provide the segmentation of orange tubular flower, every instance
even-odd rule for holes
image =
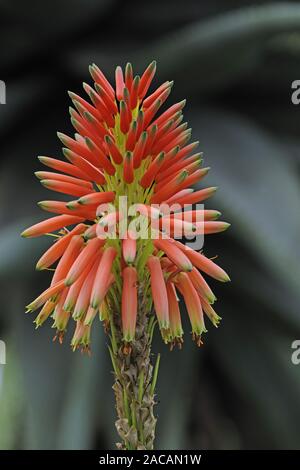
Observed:
[[[137,275],[136,268],[132,267],[126,267],[123,271],[123,281],[122,304],[122,321],[123,335],[124,341],[129,342],[133,341],[135,335],[135,331],[137,316]]]
[[[154,244],[156,248],[162,251],[166,254],[170,261],[172,261],[180,270],[185,271],[190,271],[193,269],[193,265],[187,256],[174,244],[173,240],[155,240]]]
[[[194,337],[197,341],[197,343],[201,344],[201,336],[203,332],[206,332],[205,324],[204,324],[202,307],[200,299],[187,274],[181,273],[177,277],[177,285],[184,298],[187,309],[189,316],[192,328],[192,332]]]
[[[133,237],[130,231],[129,231],[126,238],[122,241],[122,249],[123,257],[126,263],[129,265],[133,263],[136,257],[136,241]]]
[[[167,81],[148,93],[156,70],[156,63],[152,62],[140,76],[134,74],[131,64],[127,64],[125,70],[118,66],[115,72],[115,90],[95,63],[89,67],[94,86],[84,83],[85,98],[69,91],[74,107],[70,109],[71,120],[76,132],[70,137],[60,132],[58,136],[63,144],[64,160],[43,156],[37,158],[47,169],[35,173],[42,185],[52,191],[70,196],[68,201],[46,200],[39,203],[40,208],[55,215],[23,231],[22,237],[33,237],[52,234],[54,242],[38,261],[36,266],[38,270],[47,269],[56,263],[50,287],[26,307],[30,311],[42,308],[35,321],[38,327],[51,316],[58,331],[57,336],[61,340],[67,325],[74,324],[75,330],[72,342],[73,350],[80,346],[85,350],[89,348],[91,326],[98,313],[110,335],[115,352],[120,350],[118,340],[134,346],[138,329],[140,314],[155,325],[152,308],[155,312],[163,339],[167,343],[181,347],[183,333],[176,289],[184,299],[191,322],[193,337],[199,346],[204,330],[203,311],[216,327],[220,319],[211,305],[216,299],[204,276],[224,282],[230,280],[225,271],[209,258],[176,240],[179,229],[186,234],[213,234],[227,229],[228,224],[217,220],[221,214],[217,211],[191,207],[185,212],[183,206],[203,202],[215,193],[216,187],[194,190],[191,186],[203,180],[209,169],[202,167],[202,153],[194,153],[199,142],[190,142],[191,130],[183,119],[184,100],[174,104],[161,113],[160,109],[170,95],[173,82]],[[136,211],[125,213],[119,196],[127,196],[127,206],[136,205]],[[134,237],[131,224],[145,229],[147,236]],[[176,205],[177,209],[165,212],[159,207],[163,204]]]
[[[169,310],[170,324],[171,335],[174,340],[179,346],[180,349],[183,342],[182,338],[183,334],[179,305],[179,301],[177,297],[175,288],[173,282],[167,282],[166,286],[169,306]]]
[[[47,268],[50,266],[62,256],[69,244],[73,236],[83,233],[86,229],[86,226],[84,224],[80,224],[76,226],[75,225],[74,229],[59,238],[43,255],[39,260],[36,265],[36,270],[42,270]]]
[[[74,308],[73,317],[76,320],[82,319],[85,316],[90,305],[90,300],[92,289],[94,284],[98,266],[99,261],[97,257],[85,278],[80,290],[76,303]]]
[[[95,309],[99,307],[105,296],[109,282],[109,279],[111,272],[113,262],[117,254],[116,250],[112,247],[108,247],[104,252],[102,257],[99,263],[98,269],[96,274],[91,295],[91,306]]]
[[[167,294],[165,282],[163,273],[161,265],[159,258],[154,256],[150,256],[147,263],[150,273],[151,281],[151,285],[152,295],[156,313],[160,326],[161,330],[169,330],[169,310]]]
[[[78,256],[84,244],[83,238],[78,235],[72,236],[72,238],[67,248],[58,263],[51,281],[51,285],[52,285],[61,280],[65,278],[67,274],[71,267],[78,258]]]
[[[41,222],[34,225],[22,232],[22,237],[35,237],[46,234],[50,232],[58,230],[66,226],[78,223],[85,219],[83,219],[76,216],[64,215],[59,215],[61,216],[56,216],[52,218]]]

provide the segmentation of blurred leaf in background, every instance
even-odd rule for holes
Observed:
[[[35,273],[32,266],[49,241],[43,239],[23,240],[18,236],[22,229],[43,216],[33,203],[45,198],[45,189],[38,185],[32,172],[39,167],[36,155],[58,155],[60,151],[55,131],[70,132],[67,89],[81,92],[80,82],[88,79],[88,64],[95,61],[112,80],[116,64],[124,65],[130,59],[138,72],[154,58],[158,61],[158,80],[175,79],[172,100],[187,98],[186,114],[204,153],[205,163],[212,167],[209,182],[221,188],[209,205],[222,210],[225,219],[232,223],[231,231],[207,239],[204,249],[208,256],[219,255],[219,262],[231,273],[232,285],[216,286],[218,313],[224,318],[218,331],[210,327],[201,351],[187,340],[183,351],[170,353],[157,342],[154,349],[162,353],[159,387],[157,448],[299,448],[300,416],[300,369],[291,362],[291,341],[300,338],[300,276],[298,243],[300,232],[299,150],[299,107],[291,104],[291,82],[300,78],[300,2],[229,0],[202,2],[196,0],[128,2],[117,0],[57,0],[47,4],[29,0],[23,4],[3,0],[0,5],[1,45],[1,77],[7,84],[7,104],[0,107],[1,170],[0,175],[0,281],[1,289],[0,336],[8,345],[8,362],[4,369],[0,398],[1,448],[72,448],[76,449],[109,448],[115,441],[114,422],[115,414],[106,341],[100,325],[91,360],[70,352],[67,341],[63,347],[51,343],[53,332],[47,325],[36,334],[30,316],[24,314],[24,305],[48,284],[47,273]]]

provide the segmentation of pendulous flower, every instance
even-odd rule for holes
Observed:
[[[214,210],[194,209],[191,205],[204,201],[215,193],[216,187],[205,188],[195,191],[190,187],[203,180],[210,168],[202,167],[202,153],[194,153],[199,142],[190,143],[191,131],[183,120],[184,99],[159,113],[171,91],[173,82],[167,81],[146,97],[156,71],[156,63],[152,62],[141,76],[134,76],[131,64],[126,65],[125,74],[120,66],[116,68],[114,89],[95,63],[89,68],[95,87],[83,83],[86,99],[69,91],[74,107],[70,108],[71,121],[76,131],[73,137],[57,133],[63,145],[64,160],[44,156],[38,157],[40,162],[51,170],[35,172],[43,186],[49,190],[70,196],[70,201],[46,200],[38,203],[42,209],[56,215],[27,229],[22,233],[22,237],[34,237],[54,233],[54,242],[36,263],[37,270],[47,270],[56,263],[50,287],[26,307],[29,312],[41,309],[35,321],[38,327],[51,316],[60,341],[71,321],[74,325],[72,348],[89,349],[91,328],[97,314],[107,330],[114,334],[110,312],[117,312],[123,343],[130,353],[130,344],[135,341],[138,316],[142,307],[151,316],[153,306],[163,339],[172,348],[176,343],[180,348],[184,339],[179,304],[179,293],[185,302],[191,325],[193,339],[200,345],[205,331],[204,314],[216,327],[221,319],[210,305],[217,299],[202,274],[224,282],[229,280],[227,273],[212,260],[175,239],[178,232],[186,235],[209,234],[224,231],[229,224],[217,220],[221,213]],[[119,198],[125,196],[129,207],[135,204],[136,213],[124,211]],[[147,236],[136,237],[134,231],[143,229]],[[160,206],[173,205],[177,207],[167,212]],[[189,205],[189,211],[184,211],[185,205]]]

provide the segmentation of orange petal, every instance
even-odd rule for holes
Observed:
[[[143,102],[143,108],[147,108],[152,105],[155,100],[160,97],[161,94],[167,89],[172,88],[170,87],[174,84],[173,83],[168,81],[164,83],[158,88],[157,88],[155,92],[154,92],[146,98]]]
[[[47,289],[41,294],[32,302],[26,307],[27,311],[33,311],[40,307],[48,300],[56,295],[63,290],[65,286],[64,284],[64,280],[62,280],[51,286]]]
[[[66,276],[66,285],[70,286],[79,278],[86,265],[90,262],[93,258],[97,254],[104,243],[104,241],[97,238],[89,240],[71,267]]]
[[[136,108],[138,101],[138,92],[139,88],[140,78],[139,76],[136,76],[133,81],[132,86],[130,92],[130,106],[132,110]]]
[[[172,200],[172,203],[181,204],[179,205],[184,206],[186,204],[194,204],[199,203],[205,200],[214,195],[217,189],[217,187],[210,187],[195,192],[192,190],[188,189],[179,192],[182,194],[178,194],[173,196],[166,201],[165,202],[169,204]],[[187,193],[183,194],[184,191]]]
[[[56,305],[56,301],[54,301],[48,300],[43,306],[40,312],[34,321],[37,327],[41,326],[53,312]]]
[[[174,242],[184,253],[197,268],[212,277],[223,282],[227,282],[231,280],[225,271],[210,259],[200,253],[195,251],[179,242],[175,240]]]
[[[63,152],[67,159],[70,161],[83,172],[91,179],[96,183],[99,184],[104,184],[106,181],[104,176],[100,169],[95,166],[87,160],[69,149],[65,148]]]
[[[202,333],[206,331],[205,324],[204,324],[202,308],[200,299],[189,278],[187,274],[181,272],[177,277],[178,281],[177,280],[176,284],[183,296],[187,309],[192,327],[192,330],[196,335],[201,336]]]
[[[132,183],[134,179],[133,162],[133,157],[131,152],[127,151],[124,158],[123,177],[124,180],[127,184],[131,184]]]
[[[85,348],[89,347],[90,341],[90,326],[85,326],[82,321],[80,321],[80,320],[76,322],[76,327],[75,332],[71,341],[71,346],[74,352],[76,350],[79,345],[81,345]]]
[[[85,180],[62,174],[53,172],[42,171],[38,171],[34,174],[41,180],[53,180],[60,181],[68,183],[76,184],[84,187],[90,190],[93,190],[93,186],[91,182]]]
[[[66,194],[73,196],[80,197],[84,195],[89,192],[90,192],[91,193],[95,191],[92,189],[89,191],[85,187],[71,183],[67,183],[63,181],[51,180],[47,179],[49,180],[41,180],[41,184],[50,190],[61,193]]]
[[[123,160],[122,154],[120,152],[117,145],[109,135],[106,135],[105,137],[105,141],[107,146],[108,152],[111,156],[113,161],[117,164],[121,164]]]
[[[112,247],[107,247],[109,248],[105,249],[99,264],[91,296],[91,306],[95,309],[99,307],[105,296],[107,291],[107,287],[112,268],[113,262],[117,254],[116,250]]]
[[[70,312],[65,311],[63,307],[64,307],[64,305],[68,290],[69,289],[65,287],[64,291],[61,294],[58,302],[56,305],[53,316],[54,320],[53,328],[55,328],[59,331],[63,332],[65,331],[70,318]],[[63,336],[58,336],[62,339],[60,340],[62,343]]]
[[[150,256],[147,262],[147,265],[149,269],[151,278],[151,287],[153,300],[156,313],[159,323],[161,329],[169,329],[169,313],[167,293],[165,282],[159,258],[154,256]]]
[[[122,301],[122,320],[123,338],[125,342],[130,342],[134,339],[135,335],[135,331],[137,315],[137,273],[135,267],[126,267],[122,273],[123,280]]]
[[[40,162],[49,167],[67,174],[71,175],[75,177],[86,179],[87,175],[85,173],[75,166],[69,163],[62,161],[49,157],[44,156],[40,156],[37,158],[41,161]]]
[[[121,67],[119,66],[117,66],[115,72],[116,91],[116,96],[119,101],[121,101],[123,98],[123,94],[125,86],[123,72]]]
[[[94,263],[94,259],[92,259],[85,267],[77,281],[72,284],[68,291],[64,306],[64,310],[69,311],[73,311],[79,294],[84,283],[92,268]]]
[[[93,286],[99,263],[99,254],[96,259],[93,263],[91,268],[86,276],[79,293],[74,309],[73,317],[75,320],[82,319],[86,313],[88,309],[90,303],[90,299]]]
[[[79,203],[85,205],[91,204],[92,205],[98,205],[104,203],[113,202],[115,198],[115,193],[112,191],[108,191],[106,192],[97,192],[89,194],[87,194],[83,196],[79,199],[78,200]]]
[[[104,74],[99,68],[97,65],[93,64],[90,68],[90,72],[95,82],[102,86],[102,87],[108,94],[113,101],[115,94],[115,93],[113,88],[107,79]]]
[[[197,291],[203,297],[209,301],[209,303],[214,303],[216,300],[216,298],[209,286],[203,277],[200,273],[196,268],[193,268],[193,269],[188,275],[193,284],[194,287]]]
[[[54,217],[50,219],[45,220],[34,225],[23,231],[21,235],[23,237],[36,237],[54,231],[58,230],[64,227],[82,222],[85,218],[75,216],[67,215],[60,215]]]
[[[212,307],[205,299],[201,298],[201,302],[203,309],[205,313],[216,328],[219,324],[221,320],[221,318],[215,311]]]
[[[140,100],[142,100],[146,94],[149,88],[156,71],[156,62],[154,61],[149,64],[149,65],[142,75],[139,85],[138,94]]]
[[[92,208],[86,208],[72,202],[67,203],[63,201],[57,201],[50,200],[46,201],[40,201],[38,204],[42,209],[49,212],[58,214],[73,215],[84,218],[84,219],[93,220],[96,218],[96,207]]]
[[[209,234],[218,233],[222,232],[226,230],[230,227],[230,224],[225,222],[219,221],[203,221],[205,222],[201,222],[195,223],[196,227],[193,233],[196,235],[201,234]]]
[[[133,236],[132,238],[130,232],[131,231],[127,232],[126,236],[127,237],[122,240],[122,251],[123,257],[126,263],[129,264],[133,263],[135,259],[136,255],[136,238],[135,240]]]
[[[193,223],[203,221],[201,220],[208,221],[209,221],[217,219],[221,214],[219,211],[213,210],[202,210],[198,209],[200,210],[183,210],[182,212],[178,212],[171,215],[171,217],[172,217],[193,222]]]
[[[166,286],[168,299],[169,308],[170,326],[172,337],[177,338],[181,338],[183,334],[179,304],[176,293],[174,285],[172,282],[167,282]]]
[[[125,83],[126,87],[130,92],[133,81],[133,71],[131,62],[126,64],[125,73]]]
[[[83,233],[87,226],[83,224],[79,224],[71,231],[58,239],[53,244],[42,256],[37,263],[36,268],[38,270],[42,270],[47,268],[52,265],[55,261],[61,257],[69,244],[72,237],[79,234]]]
[[[55,270],[54,274],[52,278],[51,285],[52,285],[61,280],[66,278],[66,276],[71,267],[77,259],[80,252],[84,244],[84,241],[82,237],[78,235],[72,236],[72,238],[66,249],[57,266]]]
[[[154,240],[154,245],[158,250],[162,250],[168,257],[180,270],[186,271],[190,271],[194,268],[188,257],[184,254],[182,250],[176,246],[173,240],[162,239],[160,240]]]

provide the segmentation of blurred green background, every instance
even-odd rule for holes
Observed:
[[[208,206],[223,211],[223,219],[232,223],[230,231],[206,239],[205,253],[210,256],[218,254],[220,263],[231,275],[232,285],[211,284],[218,296],[217,311],[224,318],[218,331],[210,327],[201,351],[190,340],[187,325],[184,350],[170,353],[157,336],[153,351],[162,351],[162,361],[158,387],[159,405],[156,448],[251,449],[300,448],[300,367],[291,363],[291,343],[300,337],[300,265],[299,260],[300,210],[300,140],[299,136],[300,108],[291,103],[291,82],[300,78],[300,2],[228,0],[186,1],[54,0],[50,2],[0,0],[0,78],[7,84],[7,105],[0,105],[1,168],[0,173],[0,338],[7,344],[7,365],[0,367],[0,449],[74,449],[111,448],[117,439],[114,427],[115,412],[112,390],[112,376],[102,328],[94,328],[92,358],[71,353],[67,341],[62,347],[52,343],[53,331],[48,324],[36,333],[30,316],[24,314],[24,306],[48,284],[49,274],[34,272],[35,262],[50,241],[45,239],[23,240],[18,235],[23,228],[44,216],[34,203],[47,197],[47,191],[38,184],[33,172],[40,168],[36,155],[60,155],[56,131],[70,132],[67,89],[81,93],[81,81],[88,81],[88,64],[95,61],[112,80],[115,66],[131,60],[137,73],[154,58],[158,61],[157,83],[174,79],[172,100],[188,99],[185,112],[205,157],[205,164],[212,167],[208,183],[220,188]]]

